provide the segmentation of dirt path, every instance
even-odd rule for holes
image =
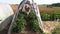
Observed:
[[[58,26],[59,22],[55,21],[43,21],[43,23],[44,31],[48,33],[52,30]]]

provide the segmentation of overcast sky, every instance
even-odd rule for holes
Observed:
[[[60,3],[60,0],[34,0],[34,2],[36,2],[38,4],[49,4],[56,3]],[[14,4],[18,4],[23,0],[0,0],[0,2],[5,3]],[[32,0],[30,0],[30,1],[31,1]]]

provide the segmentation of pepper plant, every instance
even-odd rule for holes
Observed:
[[[39,26],[38,22],[37,17],[33,12],[30,12],[29,17],[31,26],[31,30],[35,32],[38,32],[39,30]]]
[[[18,15],[16,20],[15,21],[14,26],[12,31],[15,32],[19,32],[23,31],[24,28],[26,23],[25,16],[27,15],[23,12],[20,12]]]

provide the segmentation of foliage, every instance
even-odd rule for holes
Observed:
[[[58,19],[60,19],[60,12],[54,12],[55,17]]]
[[[49,7],[60,7],[60,3],[54,3],[50,5],[46,5]]]
[[[60,28],[57,28],[53,30],[52,33],[53,34],[60,34]]]
[[[42,20],[47,21],[45,20],[49,20],[53,21],[59,19],[60,19],[60,12],[54,11],[52,12],[47,13],[45,12],[41,12],[41,16]]]
[[[14,32],[21,32],[25,26],[26,22],[25,17],[26,14],[24,12],[20,12],[18,15],[16,20],[14,24],[13,31]]]
[[[60,19],[60,12],[54,12],[56,11],[50,13],[51,17],[51,20],[55,20]]]
[[[38,21],[36,15],[32,12],[30,12],[29,17],[31,26],[31,30],[35,32],[38,32],[39,30],[39,26]]]
[[[14,24],[13,32],[21,32],[24,28],[26,24],[26,19],[25,18],[26,14],[24,12],[20,12],[19,15],[18,15],[16,20]],[[39,26],[38,21],[36,15],[32,12],[30,12],[29,16],[29,20],[31,28],[31,30],[35,32],[39,31]]]
[[[45,20],[50,20],[50,15],[48,13],[42,12],[41,11],[41,16],[42,20],[47,21]]]

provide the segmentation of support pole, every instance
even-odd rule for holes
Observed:
[[[12,34],[11,33],[13,26],[15,19],[16,21],[16,17],[17,17],[19,12],[27,1],[28,0],[22,0],[24,1],[20,4],[19,5],[17,10],[13,17],[11,24],[8,31],[8,34]]]
[[[33,0],[32,0],[33,8],[33,10],[36,15],[38,20],[39,26],[43,32],[43,26],[41,18],[40,12],[36,3],[35,4]]]

